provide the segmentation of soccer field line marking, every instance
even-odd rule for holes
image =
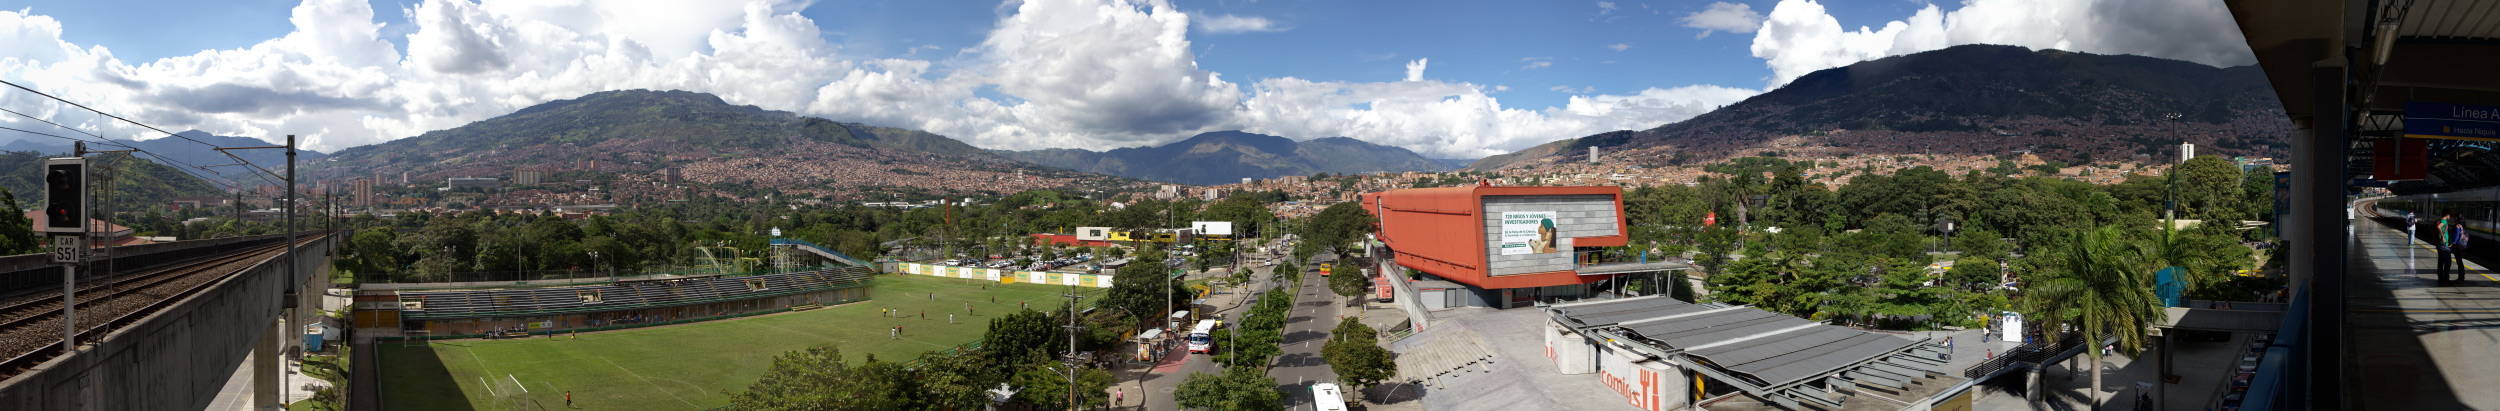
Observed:
[[[493,375],[491,369],[479,357],[472,348],[466,345],[459,345],[463,350],[475,362],[479,365],[481,374],[486,375]],[[491,384],[486,383],[481,376],[481,386],[489,391],[490,394],[488,398],[490,402],[494,399],[492,392]]]
[[[665,394],[690,406],[702,408],[682,398],[653,382],[648,378],[643,377],[636,373],[610,360],[601,355],[600,359],[622,370],[635,377],[644,381]],[[679,383],[684,384],[680,380]]]

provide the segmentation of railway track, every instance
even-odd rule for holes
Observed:
[[[274,257],[285,249],[279,243],[237,251],[233,253],[172,264],[79,290],[76,320],[80,341],[92,341],[98,331],[128,324],[251,265]],[[13,376],[60,354],[62,327],[59,297],[55,296],[11,303],[0,309],[0,359],[0,379]],[[317,235],[298,240],[299,244],[311,242],[321,237]]]

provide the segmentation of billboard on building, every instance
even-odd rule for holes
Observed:
[[[1229,236],[1234,234],[1233,227],[1231,222],[1216,221],[1196,221],[1192,223],[1192,229],[1196,235],[1206,235]]]
[[[1097,241],[1105,241],[1110,239],[1111,228],[1105,227],[1078,227],[1076,230],[1076,236],[1078,240]]]
[[[1556,244],[1558,229],[1556,223],[1556,213],[1552,211],[1502,212],[1500,255],[1517,255],[1551,253],[1557,251]]]

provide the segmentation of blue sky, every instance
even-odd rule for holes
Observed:
[[[500,115],[539,102],[622,88],[678,88],[719,94],[729,101],[841,120],[930,130],[989,148],[1110,148],[1170,142],[1204,131],[1239,129],[1300,139],[1348,136],[1441,157],[1472,158],[1598,132],[1655,127],[1740,100],[1812,70],[1960,44],[1985,43],[2175,58],[2222,66],[2253,62],[2218,0],[1974,0],[1964,3],[1763,1],[1197,1],[1043,0],[1003,3],[939,1],[701,2],[638,0],[586,2],[274,0],[133,2],[40,0],[1,14],[0,39],[0,76],[172,130],[197,128],[224,135],[305,134],[325,150],[381,142]],[[0,95],[0,105],[64,115],[72,111],[19,95]]]

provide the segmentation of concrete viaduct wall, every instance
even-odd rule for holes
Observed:
[[[165,309],[107,335],[101,342],[91,342],[73,355],[58,357],[0,383],[0,409],[27,410],[189,410],[206,408],[249,354],[272,337],[291,346],[300,343],[301,331],[282,332],[274,326],[281,313],[282,297],[290,281],[299,285],[300,302],[293,315],[299,318],[316,308],[330,270],[330,254],[337,236],[300,246],[295,254],[302,269],[297,277],[288,278],[282,258],[269,258]],[[264,368],[274,372],[276,356],[263,356]],[[267,381],[268,388],[275,388],[275,381]]]

